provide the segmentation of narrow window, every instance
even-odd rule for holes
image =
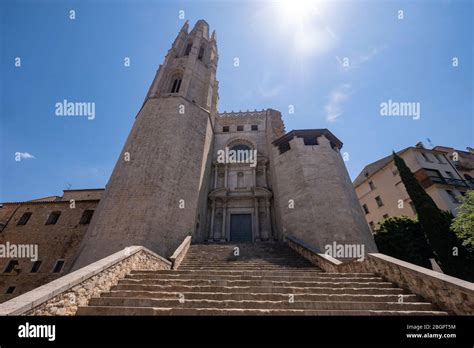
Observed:
[[[179,92],[182,80],[180,77],[174,78],[171,90],[171,93],[177,93]]]
[[[229,132],[229,126],[223,126],[222,131],[225,132]]]
[[[243,188],[244,186],[244,173],[242,172],[238,172],[237,177],[237,187],[239,188]]]
[[[373,182],[374,181],[369,181],[369,184],[368,182],[370,190],[375,190],[375,186]]]
[[[13,294],[16,288],[15,286],[11,286],[9,287],[8,287],[5,293],[8,294]]]
[[[446,191],[450,197],[453,203],[459,203],[458,199],[457,198],[453,191],[449,190],[446,190]]]
[[[176,89],[178,81],[176,78],[173,82],[172,89],[171,88],[171,93],[175,93],[174,92]]]
[[[304,143],[304,145],[318,145],[317,137],[305,136],[307,137],[303,137]]]
[[[18,264],[18,260],[10,260],[8,264],[4,271],[4,273],[11,273],[19,263]]]
[[[82,215],[80,220],[79,224],[89,224],[92,218],[94,211],[95,210],[85,210]]]
[[[393,167],[392,170],[392,172],[393,176],[397,176],[399,173],[397,167]]]
[[[60,273],[64,265],[65,260],[58,260],[55,265],[53,271],[53,273]]]
[[[372,220],[370,223],[369,221],[369,225],[372,232],[375,232],[375,228],[374,223]]]
[[[39,270],[42,262],[40,261],[35,261],[33,264],[32,268],[30,272],[31,273],[37,273]]]
[[[378,197],[375,197],[376,202],[378,206],[378,207],[382,207],[384,205],[382,200],[380,196],[376,196]]]
[[[45,224],[46,225],[52,225],[56,224],[61,214],[61,212],[57,211],[56,212],[52,212],[49,216]]]
[[[366,215],[369,214],[369,210],[366,204],[365,204],[362,206],[364,211]]]
[[[204,54],[204,46],[201,46],[198,54],[198,60],[201,60],[202,61]]]
[[[251,130],[254,131],[258,131],[258,125],[251,125]]]
[[[282,154],[290,150],[291,149],[290,146],[289,142],[284,142],[286,143],[282,143],[278,145],[280,153],[281,154]]]
[[[19,220],[17,224],[18,225],[26,225],[32,214],[31,212],[27,212],[23,214]]]
[[[243,131],[244,129],[244,127],[242,126],[237,126],[237,131]]]
[[[189,42],[187,46],[186,47],[184,55],[187,56],[188,56],[192,48],[192,44],[193,46],[192,42]]]

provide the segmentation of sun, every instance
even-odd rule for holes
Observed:
[[[285,40],[291,44],[292,51],[301,59],[313,56],[315,54],[325,51],[333,45],[333,35],[326,23],[324,19],[324,11],[326,11],[327,2],[320,0],[276,0],[272,2],[274,24],[279,32],[278,37]]]
[[[309,21],[315,20],[313,19],[320,14],[320,10],[322,3],[320,0],[275,0],[275,8],[277,12],[278,20],[282,21],[284,24],[295,25],[301,24],[303,25]]]

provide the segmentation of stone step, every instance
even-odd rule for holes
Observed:
[[[307,270],[311,270],[313,267],[296,267],[274,266],[245,266],[234,267],[232,266],[205,266],[201,267],[183,266],[181,266],[177,269],[184,270],[205,271],[216,270],[227,270],[231,269],[242,270],[269,270],[267,271],[276,270],[274,271],[283,270],[290,271]]]
[[[283,281],[261,280],[257,281],[253,280],[237,280],[203,279],[135,279],[125,278],[120,280],[119,279],[119,284],[133,284],[156,285],[207,285],[230,286],[276,286],[299,287],[374,287],[387,288],[394,287],[393,283],[382,281],[366,281],[358,279],[357,281],[346,280],[342,279],[335,281],[318,280],[304,281]]]
[[[311,263],[298,261],[293,262],[279,261],[264,261],[260,260],[260,261],[251,260],[237,261],[215,260],[186,261],[182,261],[182,264],[195,265],[224,265],[228,266],[235,265],[237,266],[240,265],[244,266],[249,265],[254,265],[258,266],[263,265],[274,265],[293,266],[291,265],[314,267]]]
[[[216,253],[213,251],[207,251],[200,254],[189,252],[185,255],[188,260],[198,260],[202,259],[211,260],[232,260],[247,259],[270,260],[274,259],[276,260],[280,259],[295,260],[307,260],[298,255],[293,253],[274,253],[276,254],[262,253],[254,254],[243,252],[236,256],[233,252],[221,253]]]
[[[88,307],[79,307],[77,315],[447,315],[422,298],[397,287],[380,276],[372,273],[327,273],[298,255],[285,245],[276,243],[240,244],[213,244],[191,245],[186,256],[178,270],[133,271],[100,297],[90,299]],[[237,258],[232,252],[237,245],[240,254]]]
[[[300,276],[335,277],[347,277],[354,278],[361,277],[363,278],[376,276],[372,273],[328,273],[316,270],[302,271],[292,272],[294,271],[260,271],[258,270],[250,271],[228,270],[230,271],[222,270],[217,270],[215,271],[211,271],[202,274],[215,275],[231,275],[254,276],[265,276],[269,275],[274,276],[280,276],[284,277],[289,276]],[[171,274],[183,275],[196,274],[201,274],[191,270],[168,270],[146,271],[140,271],[136,270],[131,272],[132,275],[137,274],[152,274],[156,275]]]
[[[200,254],[187,253],[185,258],[188,260],[200,260],[204,259],[213,260],[228,260],[232,261],[241,260],[280,260],[285,259],[289,261],[301,261],[310,262],[297,254],[277,253],[273,254],[265,253],[255,254],[247,253],[243,252],[236,255],[231,252],[225,253],[216,253],[212,251],[207,251]]]
[[[447,312],[437,311],[400,311],[378,310],[307,310],[295,309],[291,310],[287,309],[226,309],[204,308],[165,308],[143,307],[131,307],[93,306],[79,307],[77,314],[81,316],[90,315],[117,315],[115,316],[126,315],[181,315],[190,316],[203,315],[207,316],[212,315],[236,315],[240,316],[261,315],[277,315],[282,316],[297,315],[299,316],[304,315],[311,316],[320,315],[327,316],[331,315],[342,316],[370,316],[397,315],[419,315],[424,316],[447,315]]]
[[[232,251],[224,253],[217,253],[214,251],[207,251],[200,253],[193,253],[191,250],[186,253],[186,259],[196,259],[203,258],[211,260],[216,259],[222,259],[223,257],[226,259],[235,259],[233,260],[249,258],[266,260],[269,259],[275,259],[302,260],[306,260],[297,254],[293,253],[279,252],[281,253],[273,253],[275,254],[264,252],[253,255],[249,253],[244,252],[240,252],[236,256]]]
[[[301,257],[285,255],[273,256],[274,257],[266,256],[261,256],[241,255],[237,256],[231,255],[215,255],[211,256],[208,254],[204,254],[202,255],[186,255],[185,260],[190,261],[200,261],[204,260],[217,261],[237,261],[241,260],[246,261],[257,260],[262,261],[260,260],[267,261],[280,261],[284,260],[286,261],[310,262],[305,259]]]
[[[173,285],[167,284],[163,285],[149,284],[139,284],[135,283],[129,284],[120,283],[111,287],[111,291],[118,290],[149,291],[182,292],[214,292],[237,293],[275,293],[298,294],[304,293],[307,294],[367,294],[405,294],[406,292],[402,289],[394,287],[380,287],[376,286],[358,287],[333,287],[329,286],[311,287],[277,286],[229,286],[207,285]]]
[[[240,270],[245,271],[283,271],[289,272],[296,271],[317,271],[322,272],[322,270],[318,268],[310,266],[300,265],[289,266],[287,265],[227,265],[212,264],[206,265],[188,265],[184,264],[179,266],[178,270],[198,270],[202,271],[211,270],[223,270],[236,271]]]
[[[259,261],[251,260],[196,260],[190,261],[192,260],[186,260],[181,262],[182,264],[195,265],[203,265],[201,264],[209,265],[213,264],[228,265],[274,265],[272,264],[281,265],[297,265],[314,266],[308,262],[304,262],[297,260],[293,261],[283,260],[257,260]]]
[[[258,276],[252,275],[212,275],[196,273],[194,274],[177,274],[170,273],[166,274],[129,274],[123,279],[143,279],[166,280],[180,279],[181,280],[191,280],[195,279],[200,280],[252,280],[259,281],[263,280],[280,281],[314,281],[318,280],[327,281],[337,281],[341,280],[348,281],[385,281],[382,277],[373,276],[371,277],[340,277],[333,275],[332,277],[316,275],[308,276],[300,276],[296,275],[290,276],[284,276],[262,275]]]
[[[128,298],[108,297],[100,297],[98,298],[91,298],[89,302],[89,306],[113,306],[136,307],[157,307],[164,308],[168,307],[175,308],[222,308],[245,309],[296,309],[319,310],[405,310],[430,311],[436,309],[431,303],[421,302],[374,302],[320,301],[301,301],[295,298],[293,303],[288,300],[278,301],[227,300],[203,300],[185,299],[181,302],[177,299]]]
[[[290,298],[290,294],[280,293],[248,293],[204,292],[174,292],[152,291],[116,290],[101,294],[101,297],[138,298],[173,299],[178,299],[182,298],[189,299],[230,300],[279,301],[288,301]],[[379,295],[375,294],[370,295],[366,294],[332,294],[328,293],[314,294],[303,293],[301,294],[291,294],[295,301],[343,301],[366,302],[397,302],[401,299],[402,302],[423,302],[421,298],[412,294],[383,294]]]
[[[208,252],[200,254],[194,254],[186,253],[186,260],[190,260],[194,261],[206,259],[204,260],[227,260],[231,261],[244,260],[278,260],[299,261],[303,261],[310,262],[305,259],[299,256],[293,254],[265,255],[260,255],[256,256],[241,254],[237,256],[231,253],[226,254],[216,255],[213,251],[211,256]]]
[[[238,265],[253,264],[257,265],[266,264],[291,265],[306,265],[315,267],[311,263],[299,260],[293,260],[295,261],[287,260],[262,260],[248,259],[230,260],[226,260],[222,259],[218,260],[201,259],[199,260],[185,260],[181,263],[192,264],[204,264],[202,263],[209,264],[234,264]]]

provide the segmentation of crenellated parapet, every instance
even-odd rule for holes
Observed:
[[[232,111],[228,112],[226,111],[217,114],[217,117],[228,118],[238,118],[253,117],[264,118],[267,116],[268,110],[266,109],[260,110],[256,110],[256,109],[252,111],[250,110],[244,111],[238,110],[240,111]]]

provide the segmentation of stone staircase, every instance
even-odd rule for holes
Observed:
[[[368,273],[327,273],[309,263],[284,244],[273,242],[268,243],[222,244],[205,244],[191,245],[187,254],[178,270],[148,271],[133,271],[108,292],[90,300],[89,305],[78,309],[77,315],[447,315],[432,304],[402,289],[374,274]],[[235,248],[238,248],[239,256],[234,256]]]

